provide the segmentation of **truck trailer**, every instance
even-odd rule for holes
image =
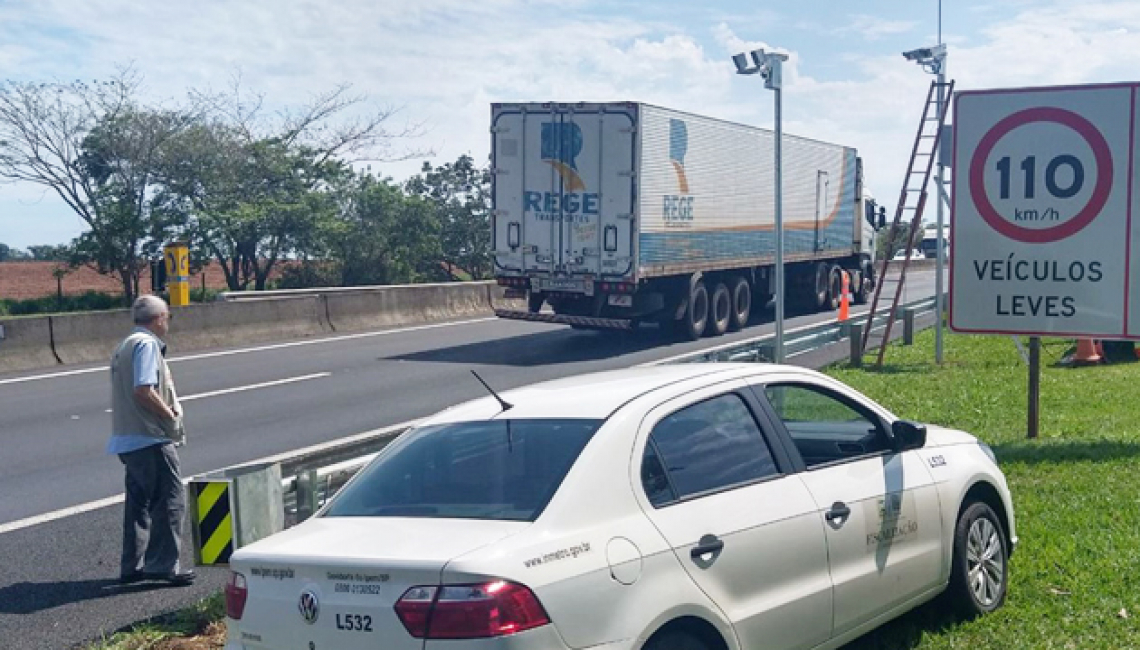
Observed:
[[[496,310],[501,318],[568,324],[576,328],[633,329],[646,322],[674,328],[688,339],[717,335],[746,326],[755,305],[764,305],[773,297],[775,284],[774,132],[636,102],[614,103],[501,103],[492,105],[492,243],[496,278],[511,297],[527,299],[528,310]],[[866,302],[874,286],[874,237],[886,214],[863,189],[861,160],[852,148],[785,134],[782,153],[785,283],[787,301],[808,309],[836,309],[840,299],[843,270],[849,273],[855,303]]]

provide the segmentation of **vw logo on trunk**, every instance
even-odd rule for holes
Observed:
[[[318,598],[314,590],[308,589],[301,594],[298,605],[300,615],[307,624],[314,624],[319,617],[320,611],[320,607]]]

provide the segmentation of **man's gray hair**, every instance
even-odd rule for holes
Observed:
[[[157,318],[164,313],[168,308],[166,302],[161,298],[151,294],[139,296],[134,302],[132,308],[132,315],[135,324],[146,324]]]

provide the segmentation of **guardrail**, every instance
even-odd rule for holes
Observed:
[[[845,340],[858,341],[866,325],[866,313],[856,315],[844,322],[833,322],[801,327],[786,331],[784,345],[785,357],[792,357],[831,344]],[[771,362],[774,358],[775,334],[768,334],[743,341],[739,341],[708,349],[671,360],[672,363],[718,362]],[[935,309],[935,299],[931,297],[898,306],[898,317],[904,324],[903,336],[905,344],[912,344],[915,318]],[[871,325],[872,331],[885,327],[888,317],[888,312],[880,312]],[[857,365],[862,361],[856,345],[852,344],[850,361]]]
[[[283,462],[283,491],[287,525],[297,524],[315,512],[381,450],[407,429],[380,430],[375,436],[349,442],[343,446]],[[833,322],[796,328],[785,332],[785,354],[791,357],[846,340],[850,340],[850,361],[855,364],[861,363],[860,338],[866,323],[866,313],[855,315],[845,323]],[[667,363],[728,362],[765,362],[773,359],[774,335],[768,334],[669,359]],[[935,310],[935,299],[931,297],[898,306],[898,317],[904,324],[901,337],[906,345],[912,343],[917,319]],[[873,331],[886,326],[887,314],[882,312],[871,325]]]

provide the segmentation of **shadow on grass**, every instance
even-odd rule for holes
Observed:
[[[891,364],[887,363],[882,366],[875,365],[873,357],[868,357],[864,362],[862,369],[871,374],[891,375],[922,374],[930,374],[934,369],[930,364],[925,363],[903,364]]]
[[[1140,444],[1107,440],[1098,441],[1046,442],[1032,442],[1026,441],[1000,444],[993,447],[1000,463],[1024,463],[1028,464],[1066,462],[1090,462],[1140,457]]]
[[[947,605],[943,597],[939,597],[877,628],[840,648],[839,650],[908,650],[919,646],[925,637],[942,633],[959,623],[961,619],[957,617]]]

